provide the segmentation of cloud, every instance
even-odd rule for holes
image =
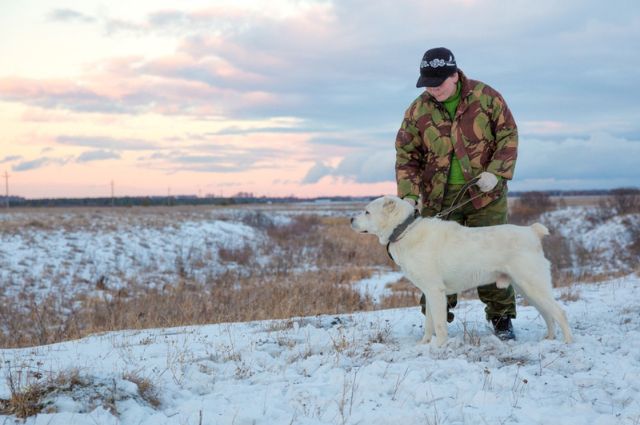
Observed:
[[[107,149],[124,150],[152,150],[158,148],[158,144],[138,139],[117,139],[108,137],[92,136],[78,136],[63,135],[56,137],[55,141],[59,144]]]
[[[316,183],[326,176],[332,175],[334,171],[334,168],[321,162],[316,162],[307,173],[304,177],[301,182],[303,184],[312,184]]]
[[[59,8],[51,11],[48,15],[49,20],[59,22],[67,23],[71,22],[86,23],[93,23],[97,21],[97,19],[88,15],[82,13],[72,9],[63,8]]]
[[[519,146],[519,154],[514,178],[523,180],[538,179],[574,180],[579,179],[591,180],[614,179],[640,179],[640,172],[638,172],[637,160],[640,156],[640,140],[630,140],[617,137],[607,133],[592,134],[588,139],[567,138],[558,140],[544,140],[533,138],[522,139]]]
[[[230,173],[261,169],[283,169],[285,162],[295,161],[290,150],[276,147],[262,147],[244,143],[244,138],[237,143],[222,143],[215,141],[180,146],[180,149],[156,149],[152,154],[139,156],[137,159],[139,167],[164,170],[172,172],[181,171],[208,172],[215,172]],[[263,141],[268,144],[269,138]]]
[[[589,186],[600,188],[609,188],[619,186],[638,186],[640,178],[636,162],[640,155],[640,139],[632,140],[615,136],[608,133],[597,133],[585,138],[557,138],[553,139],[530,137],[522,138],[519,147],[519,153],[514,180],[510,186],[517,190],[531,190],[536,187],[559,190],[579,188],[588,190]],[[373,151],[359,150],[344,156],[335,168],[319,162],[309,169],[303,180],[304,183],[314,183],[327,176],[339,178],[358,183],[395,182],[395,153],[392,148],[387,150],[377,150]]]
[[[83,153],[77,157],[76,161],[80,163],[96,161],[115,159],[119,159],[122,157],[118,154],[110,151],[100,150],[95,150],[93,151],[87,151]]]
[[[302,180],[302,184],[315,183],[324,177],[330,176],[357,183],[376,183],[394,181],[395,177],[395,154],[391,148],[390,150],[368,151],[360,151],[346,155],[335,168],[328,165],[318,162],[309,170]]]
[[[17,164],[12,167],[12,170],[17,172],[26,171],[37,169],[52,165],[63,165],[67,163],[69,159],[45,157],[37,159],[28,161],[24,161]]]
[[[211,173],[232,173],[245,171],[260,168],[255,165],[256,160],[250,155],[235,155],[220,152],[212,155],[201,154],[184,151],[172,151],[170,152],[157,152],[151,155],[138,158],[138,166],[151,169],[156,169],[171,173],[181,171]]]
[[[127,99],[118,99],[103,95],[89,87],[66,80],[43,80],[24,78],[1,78],[0,83],[0,96],[7,100],[15,101],[38,106],[47,109],[64,109],[73,111],[86,112],[125,113],[129,107],[132,111],[138,99],[134,97]]]
[[[0,159],[0,163],[4,163],[16,161],[22,159],[22,156],[12,155],[10,156],[5,156],[4,158]]]
[[[109,71],[104,76],[84,75],[83,85],[71,85],[62,91],[47,91],[44,86],[40,96],[24,92],[8,94],[14,99],[47,107],[81,111],[137,114],[150,111],[168,115],[180,114],[201,117],[217,115],[238,119],[287,115],[307,119],[312,126],[328,122],[343,127],[398,124],[400,114],[418,93],[414,86],[419,58],[426,47],[424,41],[452,46],[462,67],[470,76],[485,79],[505,94],[517,117],[538,122],[565,121],[574,126],[595,121],[606,123],[618,118],[634,123],[640,108],[624,96],[633,77],[639,77],[640,62],[629,40],[638,39],[640,24],[633,14],[611,13],[610,7],[593,2],[568,1],[560,5],[548,0],[540,2],[534,10],[519,3],[462,1],[454,7],[444,4],[406,0],[399,3],[372,5],[359,0],[348,2],[300,2],[270,7],[224,4],[190,10],[176,8],[152,11],[139,22],[100,17],[98,22],[112,31],[136,31],[136,37],[170,37],[178,46],[174,53],[160,57],[140,57],[131,61],[116,57],[92,68]],[[592,98],[608,99],[621,105],[615,113],[592,107]],[[502,24],[488,29],[484,23],[498,12],[508,17]],[[627,63],[626,78],[606,78],[619,72],[619,63]],[[69,9],[57,9],[60,16],[87,16]],[[104,93],[104,84],[117,86],[112,92]],[[625,2],[623,9],[637,9],[633,2]],[[483,32],[483,42],[469,35]],[[37,86],[38,81],[28,81],[28,86]],[[435,13],[442,18],[436,21],[431,18]],[[592,11],[609,11],[600,16]],[[415,29],[408,34],[403,28]]]

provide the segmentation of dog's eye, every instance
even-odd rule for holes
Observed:
[[[365,209],[365,215],[369,215],[370,214],[368,210],[367,212]]]

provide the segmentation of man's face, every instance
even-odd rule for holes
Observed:
[[[456,72],[451,76],[446,79],[440,86],[434,87],[427,87],[426,90],[429,94],[433,96],[437,101],[441,102],[449,98],[455,93],[456,89],[456,84],[458,80],[458,73]]]

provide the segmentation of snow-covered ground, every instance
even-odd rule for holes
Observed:
[[[224,324],[196,327],[113,332],[48,346],[0,350],[0,412],[12,392],[51,383],[42,413],[27,419],[26,424],[235,424],[550,424],[640,425],[640,277],[630,274],[625,279],[556,289],[556,296],[563,300],[576,341],[571,345],[541,339],[545,332],[544,322],[532,307],[520,305],[515,323],[518,340],[504,343],[495,338],[483,318],[483,304],[476,300],[461,300],[455,311],[457,319],[449,326],[450,340],[444,348],[417,345],[422,335],[422,318],[418,307],[336,316],[309,317],[278,321]],[[27,293],[43,298],[51,292],[97,291],[100,282],[111,289],[126,285],[130,278],[150,287],[174,282],[185,271],[197,282],[235,265],[221,259],[221,250],[249,248],[263,262],[276,255],[268,242],[263,221],[282,226],[295,214],[351,215],[354,205],[299,205],[285,211],[274,205],[249,213],[243,209],[166,215],[128,214],[127,219],[112,213],[98,215],[87,210],[52,219],[39,215],[0,212],[0,278],[3,300]],[[582,206],[548,212],[540,219],[568,242],[571,269],[610,273],[633,270],[631,254],[640,215],[604,218],[597,211]],[[390,292],[388,285],[401,278],[399,272],[381,267],[371,278],[355,283],[354,287],[378,301]],[[12,423],[15,417],[5,416],[0,423]]]
[[[59,213],[54,210],[52,216],[44,217],[41,212],[20,213],[0,213],[0,222],[17,224],[0,234],[0,281],[3,294],[9,298],[23,291],[40,299],[63,290],[67,297],[92,291],[98,283],[113,290],[126,287],[132,282],[151,288],[174,284],[185,272],[193,281],[201,283],[233,266],[220,260],[220,249],[237,250],[247,247],[260,259],[260,246],[267,240],[262,227],[255,221],[261,220],[278,225],[286,224],[290,218],[281,211],[266,215],[246,209],[202,210],[188,215],[181,212],[160,214],[152,212],[130,213],[105,209],[98,213],[80,210]]]
[[[587,272],[593,274],[620,271],[629,271],[633,264],[638,264],[637,253],[628,249],[640,236],[640,214],[617,215],[598,207],[582,207],[564,208],[544,213],[540,220],[551,229],[553,233],[561,235],[567,243],[571,260],[571,267],[576,274]]]
[[[637,425],[640,421],[640,280],[636,275],[614,281],[576,286],[571,290],[578,300],[564,303],[576,342],[568,346],[558,340],[542,340],[545,330],[543,321],[532,307],[521,305],[515,323],[517,341],[502,342],[495,338],[483,319],[483,306],[478,300],[462,301],[456,309],[456,320],[449,325],[450,341],[442,348],[417,344],[422,334],[422,317],[417,307],[337,316],[324,316],[272,321],[108,333],[53,345],[0,351],[2,374],[33,383],[71,370],[84,385],[68,386],[48,395],[43,413],[27,419],[26,424],[70,425],[75,424],[195,425],[202,424],[490,424]],[[142,397],[129,376],[149,379],[160,403],[156,408]],[[4,380],[0,385],[0,398],[10,398],[9,385]],[[9,416],[3,423],[14,422]]]
[[[24,282],[38,282],[44,286],[33,290],[45,294],[52,289],[47,287],[46,282],[55,282],[70,290],[81,290],[105,277],[109,286],[114,289],[122,288],[127,281],[142,276],[150,288],[177,280],[179,265],[199,261],[208,267],[195,271],[195,280],[202,280],[200,276],[221,269],[217,252],[220,247],[231,248],[240,248],[246,244],[257,245],[262,236],[251,227],[241,223],[231,223],[224,221],[179,222],[175,225],[161,228],[146,228],[135,224],[122,231],[103,232],[86,230],[72,231],[55,230],[51,231],[29,230],[13,235],[3,236],[0,251],[0,280],[9,283],[4,290],[24,289]]]

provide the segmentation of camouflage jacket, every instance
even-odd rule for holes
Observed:
[[[518,134],[514,119],[505,101],[499,93],[484,83],[469,79],[459,70],[461,85],[461,98],[453,122],[442,104],[425,91],[407,109],[396,139],[396,176],[398,196],[421,195],[424,207],[423,214],[432,216],[443,209],[442,203],[449,173],[451,158],[454,153],[459,160],[465,179],[469,181],[484,170],[502,177],[494,190],[474,200],[473,204],[476,209],[482,208],[505,193],[507,189],[506,180],[512,179],[517,155]],[[475,185],[468,190],[472,197],[479,193]]]

